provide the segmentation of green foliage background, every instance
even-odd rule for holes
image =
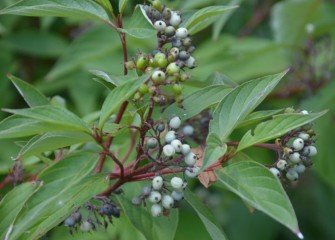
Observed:
[[[332,224],[335,213],[335,169],[333,141],[335,134],[334,122],[335,110],[335,40],[335,1],[307,0],[287,0],[283,1],[269,0],[250,1],[236,0],[177,0],[164,2],[169,6],[187,13],[192,10],[211,5],[241,5],[237,9],[215,18],[214,24],[194,36],[194,42],[197,47],[195,54],[200,66],[193,71],[193,80],[186,89],[186,93],[206,87],[206,80],[212,72],[220,72],[239,83],[254,78],[279,72],[290,67],[289,74],[257,110],[281,108],[291,106],[316,112],[328,108],[330,113],[317,121],[315,129],[320,135],[317,142],[318,154],[313,168],[299,180],[298,184],[286,188],[296,212],[301,230],[307,239],[335,239],[335,229]],[[25,108],[24,102],[5,75],[9,72],[33,84],[46,95],[62,105],[65,100],[67,107],[80,116],[84,116],[99,109],[107,93],[104,87],[92,80],[92,75],[87,70],[97,69],[112,73],[114,75],[122,74],[122,50],[117,34],[109,27],[93,21],[62,18],[47,17],[41,18],[0,15],[0,108]],[[255,212],[251,214],[243,202],[230,192],[219,188],[206,189],[194,182],[192,188],[208,204],[219,220],[229,238],[234,240],[253,239],[295,239],[296,237],[283,226],[261,213]],[[66,227],[57,227],[48,235],[47,239],[111,239],[108,235],[112,234],[117,239],[142,239],[143,237],[129,222],[125,217],[114,221],[114,225],[108,229],[108,233],[100,231],[92,235],[76,234],[74,238],[69,237]],[[179,213],[179,221],[175,239],[211,239],[200,220],[194,217],[195,212],[185,206]],[[13,162],[10,158],[18,153],[19,147],[11,140],[0,140],[0,180],[5,177]],[[138,50],[150,51],[156,43],[154,38],[138,39],[128,37],[129,56],[135,55]],[[247,152],[256,160],[264,164],[271,163],[274,157],[270,152],[253,148]],[[129,1],[124,14],[127,20],[135,5],[142,1]],[[31,167],[37,161],[33,157],[25,162],[25,168],[34,173],[38,170]],[[16,1],[4,0],[0,2],[0,10]],[[233,138],[239,139],[246,129],[234,132]],[[0,120],[7,116],[5,112],[0,112]],[[112,0],[113,6],[117,9],[118,1]],[[120,152],[127,148],[120,144]],[[9,187],[1,193],[1,197],[8,191]]]

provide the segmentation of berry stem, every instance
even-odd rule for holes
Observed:
[[[280,148],[282,147],[280,147],[275,144],[272,144],[263,143],[259,144],[255,144],[252,146],[256,147],[268,149],[277,151],[282,149]],[[226,142],[227,146],[239,146],[240,142]]]

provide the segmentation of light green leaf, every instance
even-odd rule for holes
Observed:
[[[11,75],[6,76],[10,79],[26,102],[30,107],[32,107],[44,105],[48,105],[50,104],[47,98],[39,91],[34,87],[26,82],[12,75]]]
[[[172,240],[173,240],[175,235],[178,224],[178,209],[172,209],[169,216],[155,218],[151,215],[150,208],[151,207],[145,208],[142,206],[134,206],[129,199],[119,194],[117,197],[118,202],[122,209],[125,216],[123,217],[127,217],[134,226],[137,229],[144,235],[146,239]]]
[[[191,192],[191,191],[187,190],[185,193],[185,198],[186,200],[196,212],[199,217],[203,223],[207,230],[213,240],[222,240],[227,239],[227,238],[221,227],[221,225],[210,210],[209,207],[207,207],[200,201],[196,195]]]
[[[282,111],[282,109],[277,109],[279,110],[265,110],[254,112],[248,115],[236,128],[239,128],[247,126],[258,122],[268,118]]]
[[[224,142],[223,144],[220,139],[219,140],[215,134],[209,134],[207,137],[207,144],[204,155],[202,167],[201,169],[205,169],[214,163],[227,152],[227,146]]]
[[[54,150],[72,145],[80,143],[94,142],[94,139],[89,135],[85,133],[79,132],[50,132],[40,136],[36,136],[29,140],[27,144],[21,149],[17,157],[17,158],[21,159],[26,158],[30,156],[42,153],[47,151]]]
[[[1,199],[0,206],[0,216],[2,216],[0,219],[0,229],[2,229],[0,236],[1,239],[5,239],[5,236],[7,233],[10,234],[10,229],[12,224],[16,218],[18,214],[24,206],[26,202],[42,185],[41,183],[37,182],[27,182],[17,186],[9,192]]]
[[[178,107],[175,103],[170,105],[164,112],[164,115],[168,118],[174,115],[176,115],[187,119],[192,117],[199,113],[205,109],[221,101],[232,89],[228,88],[223,85],[217,85],[213,86],[210,86],[194,92],[186,97],[183,102],[183,108]]]
[[[129,0],[119,0],[119,13],[121,13],[122,14],[127,5],[128,1]]]
[[[210,131],[209,132],[217,135],[220,140],[223,141],[227,138],[237,125],[245,119],[247,115],[253,111],[275,87],[287,71],[277,74],[264,77],[247,82],[239,86],[230,92],[219,104],[216,108],[213,114],[213,119],[210,123],[209,127]]]
[[[66,17],[70,17],[88,19],[93,19],[103,21],[109,21],[108,15],[104,9],[98,4],[91,0],[84,0],[86,1],[78,0],[65,1],[63,0],[24,0],[16,3],[4,9],[0,10],[0,14],[10,14],[28,16],[47,16]]]
[[[311,113],[307,115],[301,114],[281,114],[273,117],[273,119],[262,123],[258,124],[253,133],[251,129],[243,136],[237,149],[237,151],[240,151],[255,144],[265,142],[272,139],[279,137],[292,130],[313,121],[318,118],[325,114],[328,111],[323,111],[319,113]]]
[[[56,125],[63,126],[67,129],[71,128],[73,132],[74,131],[82,131],[90,133],[90,128],[86,123],[73,113],[63,108],[55,106],[49,105],[51,106],[39,106],[31,108],[25,109],[17,109],[19,110],[11,109],[5,109],[3,110],[20,116],[29,118]]]
[[[254,161],[243,161],[231,164],[216,172],[219,182],[224,186],[242,198],[242,200],[259,210],[263,212],[275,220],[279,222],[288,228],[301,238],[302,236],[299,229],[298,224],[294,210],[288,197],[279,180],[264,166]]]
[[[43,185],[38,192],[33,195],[25,204],[26,207],[22,209],[14,223],[14,227],[10,239],[20,239],[24,240],[29,239],[38,239],[51,229],[60,223],[75,210],[81,205],[106,188],[106,183],[104,183],[105,176],[102,175],[88,176],[94,168],[99,158],[99,155],[85,152],[71,155],[61,160],[48,168],[38,176],[38,181],[42,181]]]
[[[102,107],[99,122],[99,126],[100,130],[102,128],[104,124],[112,114],[120,105],[134,94],[138,88],[144,81],[148,79],[148,75],[144,75],[132,81],[129,81],[113,89],[109,94],[105,100]]]
[[[144,10],[141,9],[143,5],[138,5],[135,10],[132,16],[131,17],[129,24],[124,27],[126,28],[119,29],[120,31],[125,33],[133,37],[138,38],[150,38],[156,35],[158,33],[157,32],[147,18],[146,18]]]
[[[190,17],[186,22],[181,25],[186,28],[187,28],[190,34],[194,34],[205,28],[209,25],[214,22],[216,18],[213,18],[214,16],[217,17],[218,15],[223,13],[227,11],[238,7],[239,6],[211,6],[199,10]]]
[[[109,13],[113,14],[113,8],[109,0],[96,0],[96,2],[97,2],[106,9]]]

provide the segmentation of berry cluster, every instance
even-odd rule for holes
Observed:
[[[134,58],[125,64],[128,69],[136,69],[137,73],[140,75],[144,73],[151,75],[150,79],[140,86],[134,97],[135,101],[141,100],[146,94],[150,94],[155,102],[162,105],[165,101],[165,95],[160,88],[160,86],[171,85],[174,96],[174,100],[180,107],[183,101],[182,90],[183,88],[182,83],[191,77],[184,71],[188,68],[191,69],[196,67],[196,59],[190,55],[194,52],[195,48],[192,44],[192,40],[189,36],[187,29],[179,26],[182,21],[180,13],[172,10],[161,4],[160,0],[154,0],[151,5],[144,5],[143,9],[147,17],[151,22],[157,31],[158,47],[151,53],[140,53],[137,59]],[[163,47],[167,45],[167,49]]]
[[[270,169],[273,174],[281,178],[282,180],[297,181],[299,177],[299,175],[305,172],[306,168],[312,166],[313,162],[311,158],[317,154],[317,150],[315,146],[314,147],[315,141],[313,138],[315,135],[314,131],[310,128],[313,126],[309,124],[297,129],[292,131],[286,135],[279,139],[276,139],[276,144],[282,148],[281,155],[280,157]],[[299,112],[302,114],[307,114],[309,113],[305,110]]]
[[[80,208],[74,212],[64,221],[64,225],[69,228],[70,233],[72,234],[73,229],[77,231],[78,225],[82,232],[90,232],[95,230],[97,225],[103,225],[105,229],[108,227],[108,223],[112,223],[112,217],[119,218],[120,216],[120,209],[116,205],[112,203],[106,197],[101,199],[102,205],[95,205],[90,202],[86,202],[85,207],[88,212],[88,216],[84,221],[82,215],[80,212]]]

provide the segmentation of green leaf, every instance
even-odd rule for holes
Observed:
[[[115,86],[118,86],[126,82],[127,81],[131,81],[136,79],[139,77],[136,75],[137,76],[131,75],[129,72],[127,76],[121,75],[122,76],[114,75],[110,74],[100,70],[91,69],[89,72],[107,82]]]
[[[209,134],[207,137],[207,141],[206,139],[207,144],[204,155],[202,167],[201,169],[205,169],[214,163],[222,156],[226,153],[227,149],[227,145],[226,144],[221,142],[221,140],[217,138],[218,137],[214,134]]]
[[[137,79],[125,83],[113,89],[109,94],[105,100],[102,107],[99,122],[99,126],[100,130],[102,128],[104,124],[112,114],[120,105],[134,94],[138,88],[144,81],[148,79],[148,75],[143,75]]]
[[[18,214],[24,206],[26,201],[43,185],[37,182],[27,182],[17,186],[9,192],[1,199],[0,206],[0,216],[2,216],[0,219],[0,229],[2,229],[0,236],[1,239],[5,239],[5,235],[8,233],[9,235],[11,231],[9,230],[11,227]]]
[[[199,217],[203,223],[207,230],[213,240],[222,240],[227,239],[224,232],[223,231],[219,222],[215,217],[208,207],[207,207],[199,200],[197,196],[190,191],[189,190],[185,192],[185,198],[186,200],[196,212]]]
[[[221,170],[216,172],[219,183],[220,183],[243,199],[247,203],[266,214],[275,220],[287,227],[301,238],[302,236],[299,229],[298,224],[294,210],[288,197],[279,180],[264,166],[254,161],[243,161],[241,162],[234,163],[225,167]]]
[[[230,92],[219,104],[216,108],[213,114],[213,119],[210,123],[209,128],[209,132],[217,135],[220,140],[223,141],[227,138],[237,125],[245,119],[247,115],[253,111],[275,87],[287,71],[277,74],[264,77],[247,82],[239,86]]]
[[[122,14],[127,5],[128,1],[129,0],[119,0],[119,13],[121,13]]]
[[[24,99],[29,106],[32,107],[44,105],[48,105],[50,104],[47,98],[39,91],[34,87],[26,82],[14,76],[9,74],[7,77],[10,79],[17,89],[20,94]]]
[[[22,209],[14,223],[14,228],[10,239],[38,239],[51,229],[60,223],[81,205],[106,188],[105,177],[102,175],[88,176],[94,168],[99,158],[99,155],[85,152],[71,155],[61,160],[48,168],[38,176],[38,181],[42,181],[43,185],[38,192],[33,195],[25,204],[26,207]]]
[[[134,226],[137,229],[144,235],[146,239],[172,240],[175,239],[174,238],[178,223],[178,209],[172,209],[169,216],[155,218],[151,215],[150,211],[150,207],[146,208],[139,206],[134,206],[129,199],[119,194],[117,197],[118,202],[122,209],[124,214],[130,221]],[[139,193],[142,190],[138,189]]]
[[[282,109],[279,109],[275,110],[265,110],[254,112],[253,112],[246,117],[236,128],[239,128],[247,126],[258,122],[268,118],[282,111]]]
[[[120,28],[119,30],[133,37],[138,38],[149,38],[154,37],[157,33],[157,32],[149,21],[145,16],[145,12],[146,11],[142,10],[142,5],[138,5],[135,10],[132,16],[131,17],[129,24],[126,25],[125,28]]]
[[[28,16],[47,16],[66,17],[70,17],[88,19],[93,19],[103,21],[109,21],[108,15],[104,9],[98,4],[91,0],[84,0],[86,1],[78,0],[65,1],[63,0],[24,0],[16,3],[4,9],[0,10],[0,14],[10,14]]]
[[[96,0],[96,2],[97,2],[106,9],[109,13],[113,14],[113,8],[109,0]]]
[[[310,23],[313,19],[321,2],[317,0],[305,0],[303,1],[289,1],[279,2],[274,5],[272,9],[271,18],[271,25],[274,35],[276,41],[280,43],[292,45],[300,46],[303,42],[308,36],[308,34],[305,29],[306,24]],[[299,15],[299,18],[294,17]]]
[[[51,106],[39,106],[31,108],[14,110],[16,109],[4,109],[5,111],[21,116],[38,120],[42,122],[50,123],[55,125],[62,126],[67,129],[71,128],[73,132],[74,131],[82,131],[90,133],[90,128],[86,123],[73,113],[63,108],[55,106],[49,105]]]
[[[72,145],[80,143],[94,142],[94,139],[89,135],[85,133],[79,132],[50,132],[40,136],[36,136],[29,140],[27,144],[21,149],[17,157],[17,158],[21,159],[26,158],[30,156],[42,153],[47,151],[54,150]]]
[[[178,107],[175,103],[170,105],[164,112],[164,115],[168,118],[174,115],[176,115],[187,119],[192,117],[196,115],[205,109],[221,101],[232,89],[228,88],[223,85],[213,85],[215,86],[210,86],[194,92],[186,97],[183,102],[183,108]]]
[[[259,123],[252,134],[252,130],[250,130],[243,136],[237,149],[237,151],[240,151],[255,144],[265,142],[272,139],[279,137],[292,130],[313,121],[318,118],[325,114],[328,110],[317,113],[311,113],[307,115],[301,114],[282,114],[274,116],[273,119],[265,122]]]
[[[199,10],[190,17],[186,22],[181,25],[186,28],[187,28],[190,34],[194,34],[205,28],[216,20],[216,18],[212,18],[227,11],[238,7],[239,6],[210,6]]]

